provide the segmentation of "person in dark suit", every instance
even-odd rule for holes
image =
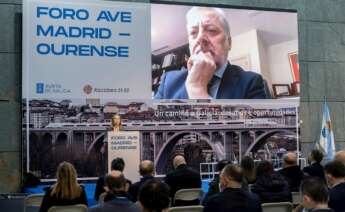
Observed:
[[[141,211],[146,212],[164,212],[169,207],[170,203],[170,193],[169,186],[165,183],[164,183],[159,180],[155,179],[150,179],[152,180],[147,180],[141,187],[139,191],[138,199],[141,206],[143,210]]]
[[[227,165],[231,163],[230,161],[226,160],[222,160],[217,163],[217,170],[219,173],[219,174],[215,176],[213,180],[209,183],[209,187],[208,192],[205,196],[203,200],[203,204],[204,206],[209,199],[209,198],[215,194],[219,193],[220,192],[219,187],[220,178],[219,176],[223,168]]]
[[[256,195],[249,192],[241,188],[243,178],[243,174],[241,168],[236,165],[229,165],[231,164],[225,166],[220,175],[220,182],[221,192],[212,196],[209,200],[204,207],[204,212],[229,212],[227,211],[236,212],[262,212],[261,204],[259,199]]]
[[[105,177],[105,185],[106,185],[108,189],[107,194],[105,198],[105,202],[103,204],[99,204],[88,210],[91,212],[110,212],[114,211],[129,212],[139,212],[141,211],[140,206],[132,202],[129,196],[126,191],[126,180],[122,172],[120,171],[113,171]]]
[[[94,195],[95,200],[99,201],[99,196],[104,192],[106,192],[105,180],[105,176],[100,176],[97,181],[95,190]],[[123,172],[123,171],[125,167],[125,163],[123,159],[118,157],[119,158],[114,158],[111,163],[111,171],[118,171]],[[131,184],[132,184],[130,180],[126,179],[126,189],[128,190]]]
[[[322,152],[319,150],[316,149],[312,150],[308,157],[308,162],[311,164],[308,166],[303,168],[303,172],[308,176],[311,176],[318,177],[325,181],[326,182],[323,166],[321,165],[321,161],[322,161],[324,156]]]
[[[289,189],[288,183],[280,173],[276,171],[274,171],[272,163],[268,161],[260,161],[256,168],[257,178],[256,182],[252,185],[251,190],[252,192],[257,194],[260,198],[261,203],[280,202],[292,202],[292,195]]]
[[[301,182],[303,179],[304,175],[300,168],[297,164],[297,157],[296,153],[289,152],[283,156],[283,167],[279,172],[285,179],[288,182],[290,191],[292,192],[296,192],[300,190],[299,189]]]
[[[199,172],[187,166],[184,156],[178,155],[173,159],[173,166],[175,170],[167,174],[164,182],[170,186],[170,196],[173,201],[174,196],[177,191],[181,189],[194,188],[201,188],[201,181]],[[191,205],[199,204],[199,200],[191,201],[185,202],[187,201],[183,201],[179,200],[181,201],[175,201],[175,202],[174,206]]]
[[[253,72],[245,71],[238,66],[232,65],[228,62],[228,54],[231,48],[231,38],[229,25],[225,15],[221,9],[200,7],[194,7],[187,12],[187,29],[188,35],[190,56],[187,62],[187,69],[183,69],[178,71],[169,71],[162,76],[160,85],[155,95],[155,99],[253,99],[266,99],[268,96],[265,92],[265,86],[262,77],[258,74]]]
[[[326,164],[324,169],[326,174],[327,181],[330,187],[331,187],[330,192],[330,196],[328,204],[330,208],[331,208],[336,212],[344,212],[345,210],[345,166],[341,161],[335,160]]]
[[[321,212],[334,212],[333,210],[328,207],[329,192],[327,187],[324,181],[317,177],[310,177],[306,179],[301,183],[300,191],[302,195],[302,200],[301,204],[293,211],[300,211]]]
[[[129,189],[129,193],[132,197],[132,200],[136,203],[139,191],[139,190],[144,183],[149,180],[154,179],[154,165],[152,161],[148,160],[145,160],[141,162],[139,166],[139,172],[142,177],[139,181],[131,185]]]

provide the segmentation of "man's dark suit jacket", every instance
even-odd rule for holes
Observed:
[[[336,212],[345,212],[345,183],[341,183],[337,185],[330,189],[330,193],[329,200],[328,204],[330,208],[331,208]]]
[[[285,179],[288,182],[290,191],[293,192],[298,192],[301,182],[303,179],[304,175],[299,166],[297,165],[293,165],[295,166],[286,167],[280,170],[279,171],[279,172]]]
[[[168,174],[167,173],[165,181],[170,187],[170,195],[172,199],[177,191],[181,189],[194,188],[201,188],[201,181],[199,172],[183,164],[183,165],[178,166],[175,170]],[[190,205],[195,203],[193,202],[189,203],[177,203],[174,205]],[[196,202],[197,204],[200,202]]]
[[[321,179],[325,182],[326,182],[323,166],[319,163],[314,163],[311,165],[303,168],[303,172],[307,174],[309,176],[315,177],[319,177]]]
[[[230,212],[228,211],[235,212],[260,212],[262,211],[260,199],[256,195],[242,189],[238,188],[227,188],[221,192],[212,196],[206,204],[204,208],[204,212]]]
[[[135,202],[137,201],[137,196],[138,198],[139,191],[141,187],[146,181],[154,179],[154,177],[149,175],[145,176],[144,176],[140,179],[141,180],[135,183],[130,186],[129,191],[128,191],[132,198],[132,201]]]
[[[264,82],[262,78],[259,74],[249,71],[245,71],[241,68],[239,66],[228,64],[222,78],[217,94],[216,99],[263,99],[268,98],[265,92]],[[183,69],[176,71],[170,71],[166,73],[162,76],[160,85],[154,99],[189,99],[185,86],[185,81],[188,74],[188,70]]]

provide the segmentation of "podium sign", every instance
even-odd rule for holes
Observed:
[[[124,173],[125,177],[133,182],[139,181],[140,177],[138,169],[139,169],[140,157],[139,131],[121,131],[117,132],[109,131],[108,134],[108,172],[112,171],[111,170],[111,163],[114,158],[119,157],[123,158],[125,162],[125,166]]]

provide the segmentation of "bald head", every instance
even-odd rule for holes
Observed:
[[[145,160],[140,163],[139,168],[140,175],[145,176],[149,175],[153,176],[154,174],[154,165],[152,161],[148,160]]]
[[[179,166],[183,164],[186,164],[185,158],[182,156],[181,155],[177,155],[177,157],[176,155],[173,161],[173,165],[175,169]]]
[[[343,149],[342,151],[338,151],[335,155],[335,158],[334,159],[341,162],[345,165],[345,152]]]
[[[283,166],[286,167],[293,166],[297,165],[297,157],[296,153],[290,152],[286,154],[283,157],[283,162],[284,162]]]

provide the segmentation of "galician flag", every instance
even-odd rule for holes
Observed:
[[[319,143],[318,141],[317,145],[317,149],[318,148],[325,154],[327,161],[331,160],[334,158],[335,150],[335,146],[333,129],[328,106],[325,97],[323,108],[323,114],[321,130]]]

